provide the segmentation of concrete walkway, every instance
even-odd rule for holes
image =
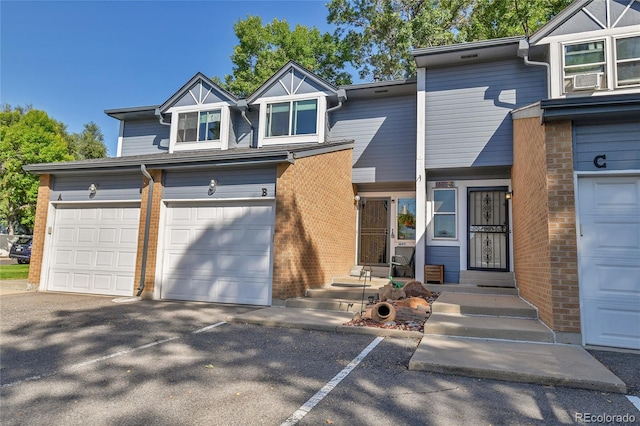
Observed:
[[[21,279],[19,280],[0,280],[0,296],[12,294],[17,294],[36,290],[36,288],[28,283],[27,279]]]
[[[580,346],[479,339],[434,336],[421,333],[363,327],[352,327],[342,325],[353,318],[353,313],[294,308],[270,307],[228,317],[228,322],[255,324],[269,326],[310,329],[348,333],[368,334],[392,337],[423,338],[410,362],[410,369],[520,382],[622,393],[626,393],[626,385]]]

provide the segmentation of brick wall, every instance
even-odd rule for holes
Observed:
[[[580,333],[580,321],[577,267],[577,248],[576,243],[571,122],[549,123],[541,126],[538,117],[514,120],[514,164],[512,169],[514,246],[516,278],[521,296],[538,307],[540,319],[556,332],[569,333]]]
[[[279,164],[276,187],[276,212],[274,244],[273,299],[284,299],[292,297],[303,296],[306,289],[320,287],[329,283],[333,275],[347,275],[354,262],[356,222],[356,211],[354,203],[354,191],[351,183],[352,157],[351,149],[298,159],[294,164]]]
[[[33,239],[31,256],[28,280],[29,284],[39,285],[41,278],[43,254],[44,254],[44,242],[46,233],[46,229],[51,187],[51,175],[45,174],[40,176],[36,209],[35,222],[33,232]]]
[[[145,287],[141,296],[144,298],[153,298],[158,242],[158,236],[160,216],[160,209],[162,197],[162,170],[149,170],[149,174],[154,178],[153,195],[151,203],[151,212],[148,243],[146,268],[145,271]],[[148,204],[148,199],[149,183],[148,179],[143,177],[143,186],[141,198],[140,217],[138,236],[138,243],[134,281],[134,294],[137,294],[137,290],[140,284],[140,277],[142,269],[142,256],[144,245],[144,234]]]
[[[573,172],[572,131],[571,122],[547,123],[546,128],[547,187],[548,191],[550,262],[551,278],[553,286],[552,297],[554,312],[553,330],[570,333],[581,333],[580,321],[576,229],[576,219]]]
[[[540,125],[540,119],[536,117],[514,120],[513,128],[514,134],[514,154],[512,172],[512,187],[514,194],[512,201],[514,253],[514,268],[520,295],[538,308],[540,319],[553,330],[552,282],[550,267],[549,230],[548,222],[549,216],[547,194],[547,165],[545,135],[545,127]]]

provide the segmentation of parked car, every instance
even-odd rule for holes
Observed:
[[[9,257],[11,258],[15,258],[19,264],[26,264],[30,263],[32,243],[32,236],[25,236],[20,238],[11,246]]]

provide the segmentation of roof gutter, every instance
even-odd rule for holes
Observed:
[[[155,108],[154,113],[158,119],[160,124],[162,125],[169,126],[172,124],[164,122],[164,118],[160,112],[160,110],[159,108]]]
[[[343,102],[346,102],[347,99],[346,90],[342,88],[337,90],[338,102],[336,106],[330,108],[325,111],[325,124],[326,128],[325,137],[325,142],[329,141],[328,135],[330,131],[329,117],[329,113],[339,109],[343,106]]]
[[[149,181],[149,186],[146,209],[145,224],[143,238],[143,247],[141,263],[141,267],[140,282],[136,296],[140,296],[145,286],[146,269],[149,238],[149,234],[151,215],[151,208],[153,193],[154,182],[153,178],[148,172],[145,165],[141,163],[140,168],[141,172]]]
[[[518,50],[518,56],[524,58],[524,64],[528,66],[543,66],[546,68],[547,92],[547,98],[551,98],[551,73],[550,64],[545,62],[530,61],[528,57],[530,45],[528,40],[524,39],[525,40],[520,40]]]

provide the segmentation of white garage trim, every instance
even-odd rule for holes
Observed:
[[[578,270],[582,335],[583,344],[640,349],[640,284],[639,280],[640,260],[640,170],[604,172],[575,172],[574,177],[578,256]],[[602,187],[597,197],[594,193],[598,186]],[[606,188],[601,186],[610,184],[616,185]]]
[[[163,200],[158,238],[158,256],[156,266],[155,298],[255,305],[271,305],[273,258],[273,240],[275,220],[275,199],[266,197],[261,199],[179,200]]]
[[[133,294],[133,285],[137,248],[137,240],[139,224],[140,201],[126,201],[91,203],[51,202],[48,210],[42,266],[40,290],[94,294],[127,296]],[[63,218],[65,212],[69,213]]]

